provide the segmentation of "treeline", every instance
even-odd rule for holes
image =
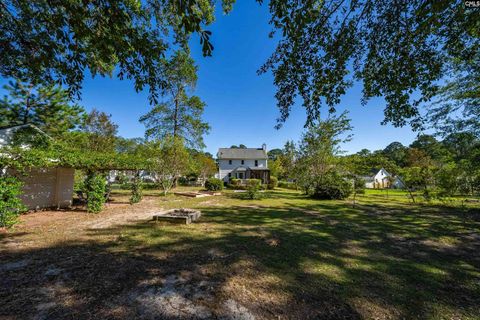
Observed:
[[[401,178],[407,188],[423,190],[426,197],[434,196],[473,195],[480,193],[480,140],[474,134],[466,132],[458,132],[449,134],[441,140],[432,135],[424,134],[419,135],[409,146],[405,146],[398,142],[393,142],[382,150],[370,151],[365,149],[355,154],[344,157],[345,161],[352,164],[352,168],[356,174],[367,174],[369,169],[384,167],[388,172]]]
[[[364,149],[354,154],[346,155],[340,148],[341,144],[351,139],[349,121],[345,113],[338,117],[333,117],[309,126],[299,142],[288,141],[282,149],[269,150],[269,166],[271,173],[282,181],[290,181],[310,195],[329,198],[319,191],[326,189],[336,189],[328,191],[345,198],[353,189],[342,185],[345,180],[355,181],[364,176],[372,176],[372,169],[385,168],[391,175],[399,177],[408,190],[421,190],[426,198],[459,195],[476,195],[480,193],[480,139],[473,131],[457,131],[441,132],[437,135],[421,134],[408,146],[394,141],[383,149],[372,151]]]

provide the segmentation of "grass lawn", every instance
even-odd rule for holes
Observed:
[[[405,193],[396,191],[370,191],[360,197],[354,209],[349,201],[320,201],[307,198],[296,191],[280,190],[269,192],[261,200],[243,200],[229,190],[221,196],[194,199],[171,195],[163,197],[155,190],[145,191],[147,196],[139,205],[127,205],[128,193],[120,190],[114,194],[115,201],[101,214],[90,215],[81,210],[58,212],[39,212],[22,216],[23,223],[13,231],[0,233],[0,318],[87,319],[111,318],[174,319],[214,318],[225,319],[480,319],[480,205],[476,203],[410,203]],[[181,207],[198,208],[203,212],[199,222],[189,225],[176,225],[147,221],[157,210]]]

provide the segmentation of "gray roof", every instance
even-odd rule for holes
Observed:
[[[217,155],[218,159],[267,159],[267,151],[262,148],[219,148]]]

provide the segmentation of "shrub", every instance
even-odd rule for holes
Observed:
[[[136,176],[133,180],[131,184],[131,191],[130,204],[134,204],[137,203],[141,201],[143,196],[142,193],[143,185],[141,180],[139,176]]]
[[[219,179],[215,178],[209,178],[205,183],[205,188],[210,191],[219,191],[223,189],[223,181]]]
[[[74,191],[85,191],[85,185],[84,183],[85,179],[85,175],[84,171],[80,170],[75,170],[74,177]]]
[[[18,222],[18,215],[22,212],[26,210],[26,208],[18,197],[21,193],[23,184],[18,178],[12,177],[1,177],[0,182],[0,227],[10,228]]]
[[[105,202],[106,182],[104,177],[96,173],[90,173],[85,180],[85,184],[87,196],[87,211],[93,213],[97,213],[101,211]]]
[[[365,185],[366,183],[364,179],[360,177],[355,176],[353,179],[353,192],[356,194],[365,194]]]
[[[157,183],[146,182],[142,182],[142,189],[145,190],[151,190],[158,189],[159,187]]]
[[[177,181],[178,185],[183,186],[188,186],[189,184],[189,180],[185,177],[181,176],[183,177],[179,177]]]
[[[262,180],[260,179],[246,179],[246,183],[247,187],[250,186],[258,186],[260,189],[260,187],[262,184]]]
[[[259,179],[247,179],[247,188],[246,197],[249,199],[258,199],[260,198],[260,194],[261,180]]]
[[[241,180],[240,179],[232,178],[231,178],[229,182],[229,185],[236,187],[240,186],[241,182]]]
[[[268,189],[272,190],[276,188],[278,185],[278,179],[276,177],[272,176],[271,175],[268,185]]]
[[[347,180],[342,176],[336,173],[332,172],[333,173],[328,173],[318,178],[311,194],[312,197],[318,199],[332,200],[337,199],[343,199],[347,198],[351,194],[353,190],[351,182]]]
[[[293,182],[281,181],[278,182],[278,187],[287,189],[291,189],[295,190],[297,189],[297,185]]]
[[[246,186],[244,185],[242,185],[242,181],[241,179],[231,178],[230,179],[227,185],[227,186],[229,189],[244,190],[246,189]]]

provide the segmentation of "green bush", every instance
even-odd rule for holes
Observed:
[[[130,204],[134,204],[139,202],[141,201],[143,196],[142,193],[143,185],[141,180],[138,176],[134,178],[131,184],[131,191]]]
[[[275,189],[278,185],[278,179],[276,177],[272,176],[271,175],[268,185],[268,189],[271,190]]]
[[[22,192],[22,188],[23,184],[18,178],[12,177],[1,177],[0,182],[0,227],[10,228],[18,222],[18,215],[22,212],[26,210],[26,208],[18,197]]]
[[[81,170],[75,170],[74,177],[74,191],[85,191],[85,183],[84,185],[85,179],[85,172]]]
[[[293,182],[281,181],[278,182],[278,187],[282,188],[295,190],[297,189],[297,185]]]
[[[232,178],[231,178],[229,182],[230,185],[233,186],[240,186],[241,182],[241,180],[240,179]]]
[[[189,179],[185,177],[179,177],[178,180],[178,184],[181,186],[188,186],[189,184]]]
[[[260,187],[262,183],[262,180],[260,179],[246,179],[246,183],[247,187],[250,186],[256,185],[256,186]]]
[[[159,188],[158,183],[144,182],[142,182],[142,188],[145,190],[154,190]]]
[[[339,199],[344,199],[351,195],[353,190],[352,183],[339,174],[333,172],[324,175],[318,178],[313,189],[312,193],[310,194],[313,198],[320,199],[330,200]]]
[[[242,181],[241,179],[231,178],[230,179],[227,185],[227,187],[230,189],[241,190],[245,190],[246,188],[246,186],[244,185],[242,185]]]
[[[365,194],[365,185],[366,183],[364,179],[360,177],[355,176],[353,179],[353,192],[356,194]]]
[[[247,186],[246,191],[247,189],[246,195],[247,199],[258,199],[260,198],[260,194],[261,182],[263,182],[259,179],[247,179]]]
[[[223,189],[223,181],[219,179],[215,178],[209,178],[205,183],[205,188],[210,191],[219,191]]]
[[[93,213],[99,213],[103,208],[105,202],[106,182],[105,178],[101,175],[97,173],[90,173],[87,177],[85,181],[85,185],[87,197],[87,211]]]

